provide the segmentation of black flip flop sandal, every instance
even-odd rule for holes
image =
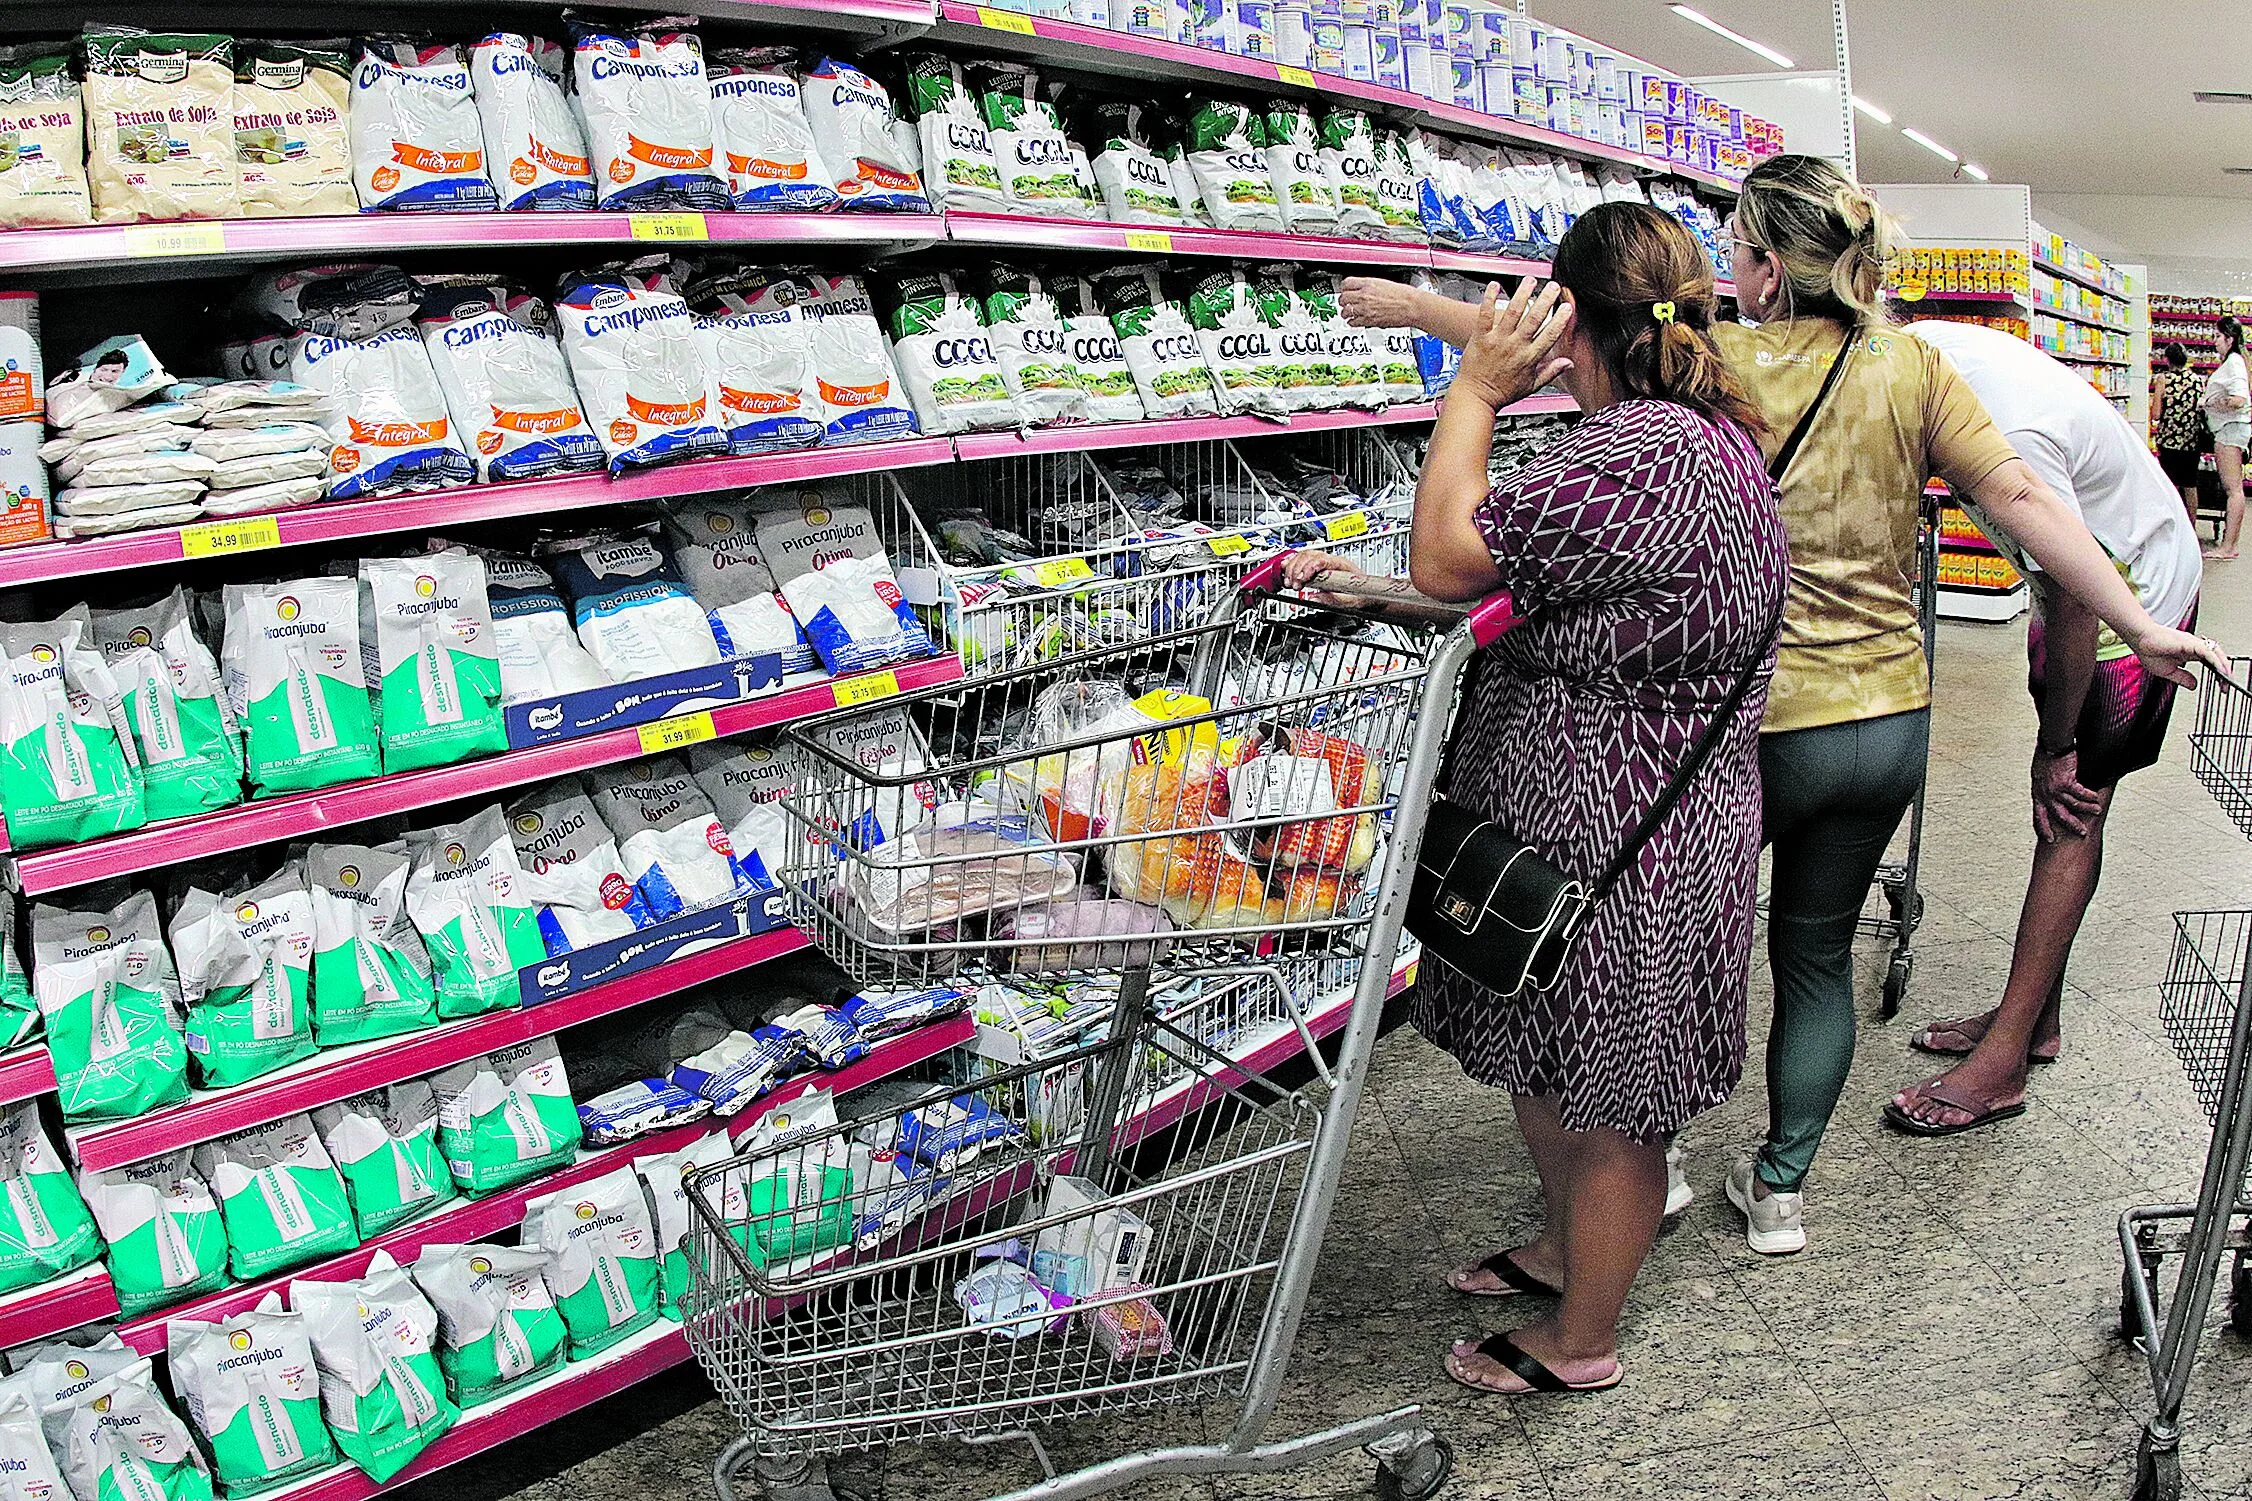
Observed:
[[[1934,1028],[1930,1023],[1910,1037],[1910,1047],[1931,1056],[1958,1059],[1969,1057],[1971,1049],[1967,1048],[1959,1050],[1933,1045],[1926,1040]],[[2046,1066],[2056,1063],[2061,1055],[2061,1043],[2058,1052],[2045,1055],[2029,1050],[2026,1061],[2031,1066]]]
[[[1882,1111],[1887,1123],[1902,1133],[1922,1138],[1940,1138],[1961,1134],[2022,1116],[2028,1107],[2021,1101],[1996,1107],[1959,1091],[1950,1091],[1943,1074],[1913,1086],[1923,1097],[1971,1116],[1968,1120],[1946,1125],[1938,1125],[1919,1120],[1895,1103],[1887,1102]]]
[[[1504,1284],[1503,1288],[1484,1290],[1465,1289],[1455,1285],[1451,1277],[1444,1284],[1451,1290],[1461,1295],[1482,1298],[1507,1298],[1526,1295],[1559,1298],[1563,1296],[1562,1290],[1526,1272],[1511,1259],[1513,1247],[1494,1253],[1471,1270],[1488,1272]]]
[[[1492,1396],[1510,1396],[1534,1394],[1590,1394],[1615,1388],[1623,1379],[1623,1367],[1615,1367],[1610,1376],[1594,1382],[1572,1383],[1564,1380],[1542,1362],[1519,1347],[1510,1333],[1496,1333],[1482,1340],[1475,1348],[1474,1353],[1500,1364],[1529,1385],[1530,1393],[1505,1392],[1457,1375],[1451,1365],[1443,1362],[1443,1367],[1450,1380],[1473,1391]]]

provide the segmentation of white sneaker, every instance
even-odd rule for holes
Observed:
[[[1805,1248],[1802,1193],[1772,1191],[1764,1198],[1754,1197],[1754,1158],[1748,1154],[1740,1159],[1726,1180],[1726,1197],[1746,1218],[1746,1243],[1754,1252],[1765,1255],[1793,1254]]]
[[[1664,1217],[1670,1218],[1685,1212],[1694,1203],[1695,1193],[1686,1176],[1684,1167],[1685,1151],[1680,1145],[1668,1147],[1665,1156],[1667,1175],[1667,1189],[1663,1212]]]

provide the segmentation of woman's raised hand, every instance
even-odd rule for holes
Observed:
[[[1525,277],[1507,303],[1501,302],[1499,282],[1489,283],[1478,311],[1477,333],[1467,346],[1449,392],[1464,392],[1496,411],[1528,396],[1572,367],[1572,360],[1554,353],[1572,323],[1573,309],[1559,285]]]
[[[1379,277],[1348,277],[1341,283],[1338,302],[1340,313],[1348,324],[1355,327],[1410,328],[1419,327],[1419,300],[1423,294],[1401,282]]]

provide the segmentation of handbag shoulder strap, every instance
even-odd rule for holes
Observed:
[[[1814,399],[1804,411],[1799,421],[1769,465],[1768,471],[1772,482],[1779,485],[1789,470],[1812,427],[1840,380],[1857,340],[1858,328],[1849,326],[1828,374]]]

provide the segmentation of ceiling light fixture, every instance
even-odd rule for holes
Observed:
[[[1962,171],[1979,182],[1986,182],[1990,181],[1989,173],[1983,168],[1975,164],[1966,163],[1962,164]]]
[[[1894,123],[1893,118],[1888,112],[1857,95],[1851,97],[1852,104],[1857,110],[1881,124],[1889,126]]]
[[[2195,102],[2206,104],[2252,104],[2252,92],[2240,91],[2226,91],[2198,90],[2193,92],[2192,97]]]
[[[1914,142],[1951,163],[1959,163],[1961,159],[1957,154],[1916,129],[1904,127],[1902,133]]]
[[[1781,68],[1791,69],[1796,67],[1792,59],[1776,50],[1739,33],[1687,5],[1673,4],[1670,8],[1679,16],[1765,58]]]

